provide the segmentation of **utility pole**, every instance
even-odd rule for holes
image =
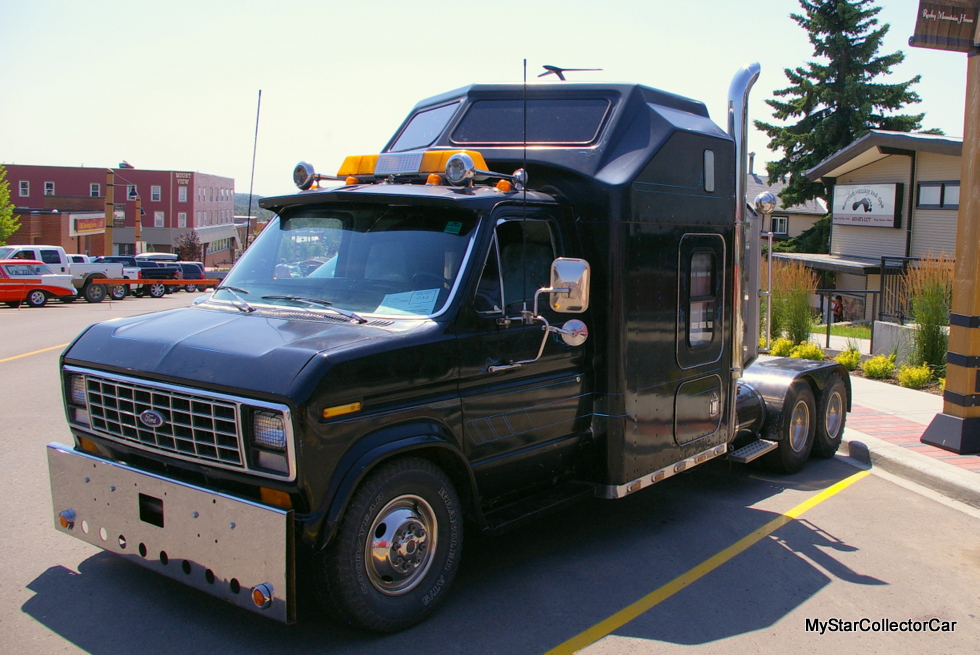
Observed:
[[[107,257],[113,255],[114,200],[114,173],[111,169],[107,169],[106,176],[105,215],[104,236],[104,253]]]
[[[980,46],[980,0],[942,0],[938,2],[921,0],[914,34],[909,41],[911,46],[967,52],[967,73],[959,204],[947,360],[947,372],[943,412],[936,415],[921,438],[922,442],[961,454],[980,453],[980,258],[977,245],[980,240]]]
[[[141,198],[137,191],[134,198],[135,204],[135,239],[134,248],[135,254],[140,254],[141,229],[141,215],[142,211],[141,204]]]

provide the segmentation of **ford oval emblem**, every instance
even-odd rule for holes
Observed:
[[[149,409],[144,411],[138,416],[141,423],[150,428],[157,428],[161,426],[165,423],[165,416],[156,410]]]

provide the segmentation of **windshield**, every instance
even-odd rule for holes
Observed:
[[[249,306],[271,304],[335,314],[339,312],[397,317],[425,317],[441,313],[450,299],[473,240],[477,218],[473,212],[442,208],[374,205],[335,205],[293,208],[268,225],[221,285],[234,291],[217,290],[215,300],[237,305],[243,301]]]
[[[14,252],[16,248],[12,247],[0,247],[0,259],[10,259],[10,255]]]
[[[45,274],[52,274],[51,269],[42,264],[9,264],[4,266],[4,270],[11,276],[33,276]]]

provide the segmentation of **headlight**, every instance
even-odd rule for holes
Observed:
[[[286,447],[286,431],[282,414],[267,412],[255,412],[253,422],[253,443],[262,448],[283,451]]]
[[[86,397],[85,378],[81,375],[72,375],[70,379],[70,398],[73,403],[83,405],[86,403]]]

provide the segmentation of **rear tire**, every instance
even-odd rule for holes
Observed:
[[[148,292],[151,297],[155,298],[159,298],[164,296],[166,292],[166,288],[164,284],[160,283],[155,283],[147,286]]]
[[[86,301],[90,303],[100,303],[107,295],[106,287],[102,284],[90,283],[83,288],[82,293],[84,296]]]
[[[128,294],[128,288],[124,285],[115,285],[110,290],[110,297],[112,300],[119,301],[124,299]]]
[[[847,395],[847,387],[839,375],[834,375],[829,381],[820,397],[820,401],[817,409],[816,432],[811,456],[819,458],[832,458],[837,451],[840,445],[846,421]]]
[[[775,441],[779,444],[777,449],[764,456],[764,461],[770,469],[783,473],[796,473],[802,469],[810,454],[814,441],[816,417],[816,410],[813,392],[805,381],[797,380],[791,386],[786,395],[782,416],[778,424],[767,427],[767,439]]]
[[[458,567],[463,534],[462,515],[456,490],[444,472],[428,460],[416,456],[384,463],[363,481],[355,492],[334,540],[318,558],[316,581],[318,599],[326,612],[361,627],[378,632],[396,632],[422,621],[431,614],[446,595]]]
[[[26,303],[31,307],[41,307],[45,305],[47,300],[47,296],[43,290],[35,289],[28,292],[26,299]]]

